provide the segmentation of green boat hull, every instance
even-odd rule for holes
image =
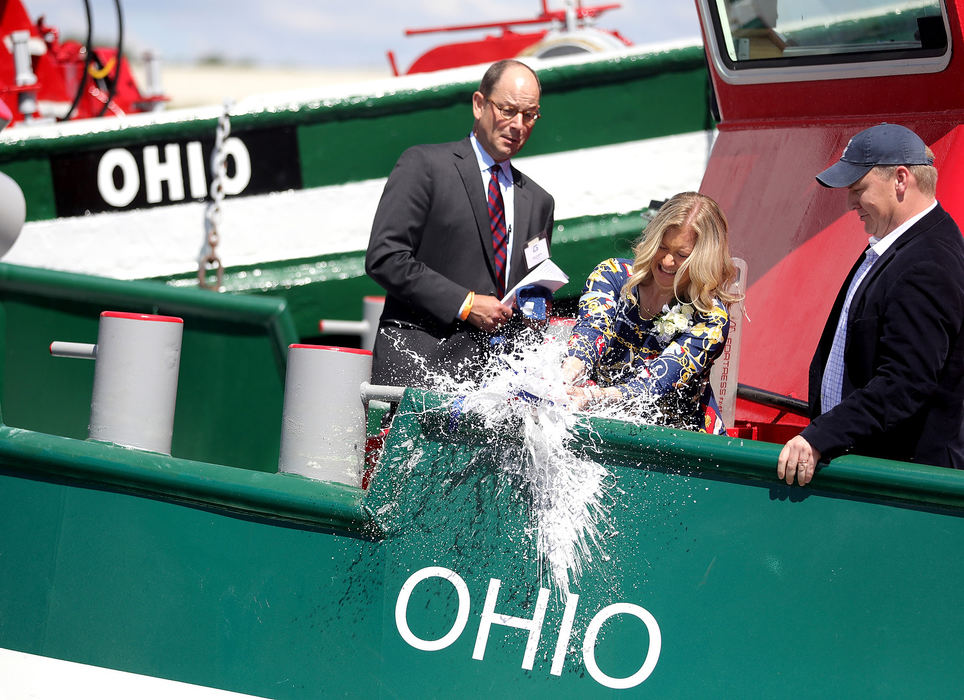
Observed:
[[[647,697],[917,696],[954,697],[964,678],[956,641],[964,616],[953,594],[963,569],[955,548],[964,528],[964,477],[956,472],[850,457],[834,461],[806,491],[773,480],[777,446],[610,421],[591,421],[577,436],[575,449],[604,465],[614,486],[601,549],[566,596],[541,578],[528,529],[527,501],[467,430],[450,436],[426,418],[441,404],[438,396],[408,391],[369,492],[297,477],[206,464],[4,427],[0,444],[0,494],[4,526],[0,531],[0,647],[265,697],[452,697],[457,696],[610,697],[618,692]]]

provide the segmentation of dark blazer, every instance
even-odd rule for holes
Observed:
[[[865,455],[964,469],[964,240],[954,220],[938,205],[907,231],[874,263],[851,302],[844,358],[845,368],[841,403],[825,414],[820,409],[821,380],[846,292],[862,258],[856,262],[837,297],[812,362],[809,377],[809,404],[812,422],[801,434],[813,447],[830,458],[848,450]]]
[[[411,353],[426,359],[426,368],[458,375],[464,363],[487,353],[490,337],[467,323],[457,320],[459,310],[470,289],[478,294],[496,295],[496,279],[486,196],[475,152],[468,138],[452,143],[413,146],[402,154],[387,181],[375,215],[366,258],[366,273],[388,292],[374,348],[372,383],[411,386],[430,386],[425,370]],[[513,167],[514,209],[513,235],[508,290],[529,272],[524,255],[525,242],[542,234],[550,241],[554,220],[554,201],[548,193]]]

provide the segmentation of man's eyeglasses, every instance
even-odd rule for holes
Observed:
[[[512,120],[516,115],[521,113],[524,124],[531,124],[540,118],[541,114],[539,110],[521,111],[511,106],[502,106],[487,97],[487,101],[493,105],[506,120]]]

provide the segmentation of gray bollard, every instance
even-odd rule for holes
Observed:
[[[56,341],[51,344],[50,351],[53,356],[96,359],[88,438],[170,455],[183,325],[183,320],[176,317],[106,311],[100,315],[97,345]]]
[[[377,332],[379,319],[384,306],[385,296],[364,296],[363,301],[363,321],[354,321],[323,319],[319,321],[319,333],[324,334],[333,334],[356,335],[360,336],[360,344],[363,349],[372,350]]]
[[[279,471],[298,474],[317,480],[337,482],[361,487],[364,468],[367,421],[360,386],[370,378],[372,354],[366,350],[326,346],[294,344],[289,347],[286,376],[279,465]]]

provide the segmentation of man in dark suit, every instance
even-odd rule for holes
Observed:
[[[376,212],[366,258],[366,272],[388,292],[374,347],[372,382],[376,384],[433,387],[436,373],[458,377],[470,376],[489,351],[491,335],[509,323],[514,311],[499,300],[547,255],[554,219],[553,197],[509,164],[509,159],[521,150],[539,116],[541,86],[535,73],[519,61],[507,60],[490,65],[471,101],[475,121],[470,135],[458,142],[415,146],[403,152],[386,184]]]
[[[808,484],[821,457],[833,457],[845,452],[964,469],[964,240],[957,225],[935,199],[937,176],[932,152],[915,133],[899,125],[881,124],[854,135],[838,162],[816,177],[824,187],[848,187],[848,200],[863,222],[871,244],[852,269],[835,302],[810,367],[810,425],[784,446],[779,458],[777,474],[788,483]]]

